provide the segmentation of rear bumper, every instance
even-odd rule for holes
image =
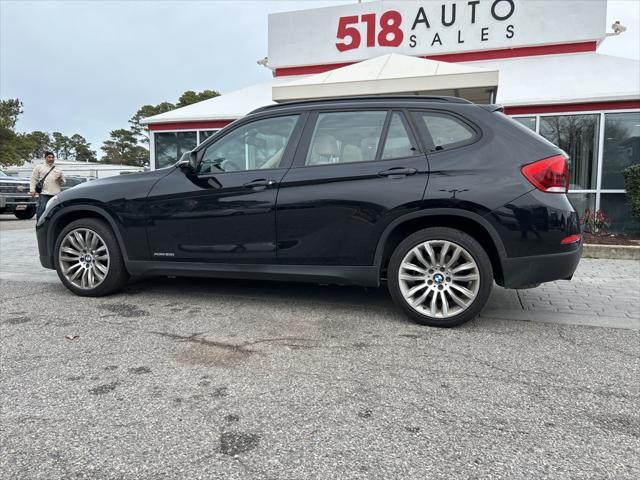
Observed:
[[[565,279],[570,280],[576,270],[582,254],[582,244],[571,251],[554,254],[530,256],[528,257],[506,258],[502,260],[504,283],[504,288],[520,288],[530,285]]]

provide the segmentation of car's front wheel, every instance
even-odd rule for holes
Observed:
[[[411,235],[398,245],[391,258],[388,270],[388,286],[395,303],[410,317],[419,323],[431,326],[446,327],[457,326],[477,316],[486,303],[490,294],[493,282],[493,273],[490,259],[484,249],[473,237],[459,230],[442,227],[434,227],[419,231]]]
[[[59,277],[65,286],[77,295],[86,296],[101,296],[110,294],[120,289],[126,283],[128,276],[124,263],[123,257],[114,234],[109,225],[102,220],[88,218],[74,221],[65,227],[56,240],[54,254],[55,266]]]

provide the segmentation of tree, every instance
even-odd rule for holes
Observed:
[[[157,105],[145,105],[140,108],[129,121],[131,126],[131,130],[140,142],[148,143],[149,139],[147,135],[145,126],[140,123],[145,118],[172,110],[176,108],[174,104],[168,102],[164,102]]]
[[[24,161],[19,152],[19,145],[18,136],[11,129],[0,127],[0,164],[4,166],[13,165],[21,165]]]
[[[137,111],[129,121],[131,130],[139,141],[147,145],[149,141],[145,126],[141,124],[142,119],[163,113],[195,103],[219,96],[219,92],[212,90],[205,90],[198,92],[187,90],[179,98],[178,103],[174,104],[169,102],[163,102],[157,105],[144,105]]]
[[[21,165],[29,155],[29,151],[33,148],[33,143],[26,135],[16,133],[15,128],[19,115],[23,113],[22,106],[22,102],[18,99],[0,100],[0,164],[5,165]]]
[[[96,152],[90,148],[91,146],[84,137],[78,134],[74,134],[69,140],[70,147],[75,160],[81,162],[97,162]]]
[[[188,90],[182,94],[179,98],[176,108],[180,108],[188,105],[219,96],[220,94],[219,92],[212,90],[204,90],[198,93]]]
[[[6,128],[12,130],[14,130],[19,115],[23,113],[22,106],[22,102],[18,99],[9,99],[0,101],[0,128]]]
[[[16,133],[15,128],[19,115],[23,113],[22,102],[18,99],[0,100],[0,165],[22,165],[26,159],[43,157],[45,151],[51,150],[62,160],[75,159],[79,161],[97,161],[96,152],[90,149],[90,145],[82,135],[75,134],[70,138],[59,132],[55,132],[51,135],[42,131],[35,131],[28,133]]]
[[[149,153],[148,150],[138,144],[138,139],[133,131],[125,129],[118,129],[110,132],[110,139],[106,141],[100,149],[105,153],[100,162],[138,166],[143,166],[147,162]]]
[[[40,131],[34,131],[26,135],[31,143],[32,142],[33,147],[29,153],[29,157],[34,158],[43,158],[45,151],[51,150],[52,141],[49,133]]]
[[[58,159],[65,160],[69,160],[71,153],[72,147],[70,138],[66,136],[59,132],[53,132],[52,137],[53,137],[52,148],[53,152]]]

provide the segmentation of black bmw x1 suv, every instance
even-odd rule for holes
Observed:
[[[377,287],[385,281],[396,305],[416,322],[449,328],[477,316],[487,301],[494,282],[508,288],[530,287],[543,282],[572,278],[582,252],[578,218],[566,196],[569,180],[566,154],[557,147],[504,115],[497,105],[477,105],[455,97],[360,97],[287,103],[261,108],[221,130],[169,168],[86,183],[53,197],[36,225],[41,265],[55,270],[66,287],[78,295],[99,296],[118,291],[130,276],[173,275],[300,281]]]

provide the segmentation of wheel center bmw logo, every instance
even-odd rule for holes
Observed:
[[[442,274],[438,273],[439,274],[435,274],[433,278],[434,278],[435,283],[440,284],[444,281],[444,277]]]
[[[90,263],[92,260],[92,256],[88,254],[86,255],[85,255],[84,259],[86,263]]]

